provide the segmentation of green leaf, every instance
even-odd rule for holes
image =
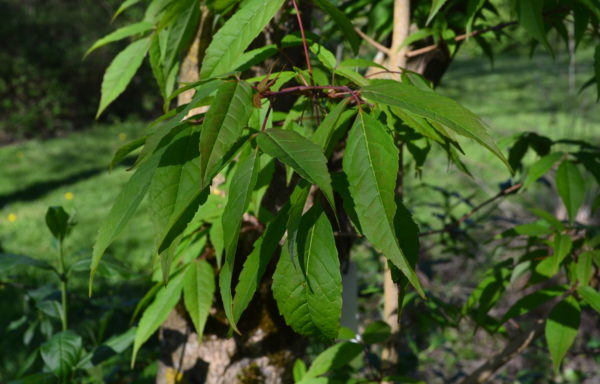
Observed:
[[[139,167],[123,188],[117,197],[107,217],[101,225],[93,249],[91,266],[90,270],[89,293],[91,296],[93,279],[95,272],[106,249],[123,229],[135,212],[146,194],[157,166],[159,163],[161,153],[157,153],[146,162]]]
[[[180,205],[180,209],[173,212],[169,222],[165,229],[163,237],[162,235],[158,242],[159,246],[157,252],[160,254],[169,248],[184,231],[196,213],[200,205],[201,205],[206,201],[210,191],[208,187],[201,190],[198,188],[185,202]]]
[[[391,328],[386,322],[379,320],[371,323],[366,327],[362,335],[362,340],[367,344],[373,344],[382,343],[386,341],[391,335]]]
[[[569,236],[561,234],[556,234],[552,245],[554,250],[553,254],[540,262],[536,267],[536,271],[543,276],[547,277],[551,277],[558,273],[561,263],[571,251],[573,243]]]
[[[200,7],[198,1],[191,1],[187,7],[181,10],[174,20],[170,22],[167,30],[168,36],[166,40],[166,48],[163,54],[163,67],[166,69],[171,69],[177,60],[179,55],[187,50],[187,48],[195,36],[201,16],[200,15]]]
[[[580,318],[581,314],[579,305],[574,298],[569,297],[558,303],[552,310],[547,320],[545,330],[545,334],[553,364],[555,374],[558,374],[561,363],[566,354],[572,345],[576,337],[580,323]]]
[[[333,209],[335,206],[331,182],[331,178],[327,166],[327,160],[324,155],[322,148],[294,131],[278,129],[268,129],[259,134],[257,138],[257,142],[261,149],[268,154],[278,159],[285,164],[289,166],[302,177],[311,183],[316,184],[324,194]]]
[[[62,241],[68,233],[69,227],[69,217],[68,213],[64,210],[62,206],[53,206],[48,208],[46,214],[45,218],[46,224],[48,228],[52,234],[57,240]]]
[[[46,367],[55,373],[60,378],[61,382],[70,382],[70,376],[80,357],[82,349],[82,340],[80,336],[72,331],[68,330],[56,334],[40,347],[41,356]]]
[[[398,151],[390,134],[388,134],[382,124],[369,115],[360,112],[349,134],[343,162],[343,168],[348,178],[350,193],[352,197],[363,234],[379,250],[405,275],[421,296],[425,296],[417,276],[400,247],[395,234],[394,219],[396,211],[395,196],[396,181],[398,169]]]
[[[287,238],[288,250],[292,258],[296,258],[296,251],[298,248],[297,237],[304,210],[309,193],[311,185],[302,179],[294,190],[290,198],[290,206],[289,215],[287,223]]]
[[[235,64],[238,58],[259,34],[273,17],[284,3],[284,0],[247,0],[242,5],[238,11],[223,25],[213,37],[212,41],[207,49],[202,63],[200,77],[205,78],[212,77],[235,70]]]
[[[101,98],[98,110],[96,116],[97,119],[108,105],[114,101],[125,89],[130,82],[141,65],[150,45],[150,38],[143,38],[132,43],[117,55],[108,67],[103,77],[101,93]]]
[[[475,16],[480,9],[481,9],[485,2],[485,0],[470,0],[468,1],[467,10],[467,20],[466,31],[467,35],[470,35],[475,17]]]
[[[380,103],[401,108],[420,116],[444,125],[459,134],[472,139],[484,146],[504,162],[508,169],[511,169],[509,163],[488,132],[486,126],[480,118],[472,112],[451,99],[433,92],[422,90],[405,82],[399,82],[391,80],[373,80],[369,85],[362,88],[361,95],[368,99]]]
[[[199,260],[191,263],[190,267],[186,271],[183,283],[183,291],[184,303],[196,330],[199,340],[201,339],[206,322],[212,305],[215,288],[215,279],[212,266],[204,260]]]
[[[125,0],[120,6],[115,13],[112,18],[112,20],[114,20],[123,12],[132,6],[143,0]]]
[[[166,286],[162,286],[156,295],[154,300],[144,311],[139,322],[135,337],[133,351],[132,360],[131,364],[133,368],[137,354],[141,346],[154,334],[167,318],[171,311],[179,301],[183,287],[184,276],[186,275],[185,271],[172,278]]]
[[[192,196],[200,190],[200,157],[198,146],[200,134],[198,126],[187,126],[174,137],[172,142],[166,147],[162,155],[149,188],[149,197],[151,216],[158,236],[162,235],[175,213],[182,210]],[[166,279],[170,272],[170,262],[163,260],[163,275]]]
[[[584,302],[591,306],[594,310],[600,314],[600,292],[597,291],[589,286],[578,286],[577,291],[582,298]]]
[[[314,143],[320,146],[326,154],[335,132],[338,127],[352,116],[354,115],[355,111],[346,111],[350,99],[345,99],[345,100],[337,104],[325,118],[317,128],[314,133],[311,139]]]
[[[350,45],[355,55],[357,56],[361,42],[361,39],[356,32],[352,23],[346,16],[346,15],[328,0],[314,0],[314,3],[326,13],[328,14],[342,32]]]
[[[112,337],[108,340],[95,348],[81,359],[76,366],[77,369],[88,369],[99,365],[110,358],[122,353],[133,344],[135,336],[136,328],[132,327],[123,333]]]
[[[109,168],[111,170],[118,164],[122,161],[131,153],[137,149],[144,145],[148,137],[147,135],[141,137],[131,141],[122,146],[118,148],[113,157],[110,163]]]
[[[225,313],[232,327],[237,331],[237,327],[233,312],[233,303],[231,289],[232,277],[234,268],[235,258],[242,217],[249,205],[251,198],[257,179],[260,166],[258,150],[249,148],[247,153],[244,153],[238,164],[238,167],[232,178],[227,203],[223,212],[222,221],[224,240],[224,244],[226,256],[219,275],[219,281],[220,291]]]
[[[123,27],[98,40],[85,52],[84,57],[96,49],[116,41],[135,35],[145,32],[153,28],[155,24],[145,21],[132,24]]]
[[[233,301],[233,311],[235,322],[239,321],[243,312],[247,308],[259,286],[262,278],[277,248],[279,243],[285,232],[285,222],[287,218],[288,208],[284,207],[267,227],[265,231],[262,235],[254,244],[253,250],[245,261],[235,289],[235,295]]]
[[[557,153],[552,153],[541,158],[532,165],[529,169],[525,178],[523,182],[523,189],[525,189],[544,175],[553,167],[555,163],[563,157],[563,153],[559,152],[555,152]]]
[[[298,382],[301,381],[304,376],[306,372],[307,368],[304,362],[300,359],[296,359],[294,363],[293,370],[293,376],[294,382]]]
[[[566,287],[561,285],[559,286],[554,286],[538,290],[520,299],[514,304],[510,308],[505,314],[500,321],[500,324],[504,324],[508,320],[518,316],[524,315],[557,297],[563,295],[566,291]]]
[[[570,161],[567,160],[562,162],[557,171],[556,176],[556,184],[558,192],[567,210],[570,222],[573,222],[581,205],[583,204],[585,196],[585,187],[583,178],[577,166]]]
[[[437,14],[442,7],[448,0],[432,0],[432,4],[426,24],[427,25],[430,23]]]
[[[283,247],[280,258],[273,276],[272,290],[280,312],[289,326],[302,335],[315,337],[326,340],[333,340],[338,334],[342,306],[341,299],[342,288],[340,266],[332,228],[326,216],[318,206],[315,206],[304,215],[301,225],[301,233],[299,237],[299,244],[305,245],[298,251],[298,257],[293,259],[287,250],[287,246]]]
[[[45,261],[36,259],[28,256],[8,254],[0,253],[0,270],[4,271],[15,266],[22,265],[27,266],[31,266],[45,270],[51,270],[55,271],[54,267]]]
[[[585,286],[588,285],[590,280],[593,275],[593,259],[595,255],[600,255],[600,251],[586,251],[579,254],[577,263],[576,268],[576,272],[578,281],[581,286]]]
[[[546,38],[546,32],[543,15],[544,0],[517,0],[517,13],[520,25],[535,39],[544,45],[549,52],[552,52],[552,49]]]
[[[200,138],[200,173],[203,187],[210,185],[211,181],[228,159],[226,156],[241,136],[243,129],[247,123],[253,108],[252,99],[252,89],[249,84],[243,81],[230,81],[224,83],[220,86],[208,112],[205,117]]]
[[[302,381],[320,376],[328,372],[333,371],[342,367],[350,362],[363,351],[362,345],[351,342],[344,342],[333,345],[321,353],[315,358],[310,367],[304,376]]]

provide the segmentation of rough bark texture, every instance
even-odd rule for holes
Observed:
[[[285,323],[279,313],[270,289],[271,281],[265,278],[254,298],[238,324],[241,334],[230,335],[220,299],[216,297],[201,342],[181,303],[172,313],[161,328],[159,336],[161,347],[157,384],[187,383],[192,384],[204,383],[209,384],[278,384],[292,382],[291,369],[296,358],[303,355],[307,341],[293,332]],[[200,30],[183,63],[179,80],[183,83],[198,80],[198,66],[201,62],[204,50],[210,41],[212,17],[203,12]],[[262,45],[277,42],[285,35],[299,29],[294,17],[287,17],[282,13],[271,23],[253,45]],[[285,183],[285,168],[277,166],[272,183],[263,201],[268,202],[267,210],[277,211],[289,197],[290,190]],[[252,69],[252,75],[265,74],[275,65],[275,70],[294,65],[301,67],[305,65],[302,50],[288,49],[279,58]],[[263,229],[255,220],[246,220],[241,230],[237,253],[238,260],[242,260],[251,252],[253,244]],[[288,110],[293,104],[288,100],[279,100],[275,106],[276,110]],[[307,26],[312,5],[306,2],[301,9]],[[271,276],[277,259],[276,254],[265,276]],[[179,104],[189,102],[191,93],[178,99]],[[241,266],[239,262],[234,273],[234,282]]]

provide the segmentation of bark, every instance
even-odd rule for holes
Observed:
[[[227,384],[276,384],[292,382],[292,366],[296,358],[303,355],[306,345],[306,340],[292,331],[280,316],[270,288],[271,280],[264,278],[258,291],[238,324],[241,334],[230,335],[229,327],[219,298],[215,299],[203,336],[199,341],[192,324],[181,303],[170,314],[159,333],[161,351],[156,384],[188,383]],[[198,79],[199,64],[212,35],[212,17],[203,9],[198,35],[181,65],[180,82],[190,82]],[[285,170],[278,166],[264,200],[268,210],[277,211],[289,197],[290,190],[285,183]],[[299,29],[294,18],[282,20],[284,16],[280,13],[252,45],[259,46],[279,41],[281,37]],[[236,259],[243,260],[251,252],[253,243],[260,235],[263,228],[255,219],[247,217],[241,230]],[[263,66],[252,68],[252,75],[265,74],[271,69],[279,70],[284,66],[294,65],[301,67],[305,66],[302,51],[297,49],[288,49],[277,59],[267,61]],[[312,5],[304,2],[301,11],[307,26]],[[288,110],[293,104],[286,99],[276,102],[276,110]],[[188,103],[193,93],[181,95],[178,104]],[[276,254],[265,276],[272,276]],[[242,265],[237,265],[233,281],[237,281],[236,276]],[[209,249],[204,252],[209,254],[214,251]]]

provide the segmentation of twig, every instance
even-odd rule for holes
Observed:
[[[310,77],[311,85],[314,85],[313,75],[312,71],[312,67],[310,62],[310,58],[307,46],[307,42],[303,25],[299,9],[297,5],[296,0],[292,0],[293,5],[295,9],[301,35],[303,44],[304,52],[306,60],[307,67]]]
[[[512,186],[507,188],[506,188],[501,191],[496,195],[477,206],[472,209],[472,210],[453,222],[448,224],[441,229],[424,232],[420,233],[420,237],[428,236],[436,234],[448,232],[457,227],[462,223],[468,219],[477,212],[486,206],[501,198],[511,194],[515,193],[522,188],[522,184],[516,184]]]
[[[362,31],[360,28],[356,27],[355,26],[355,30],[359,36],[363,38],[366,42],[385,54],[389,56],[390,54],[390,49],[381,44]]]
[[[512,21],[508,22],[504,22],[491,27],[478,30],[472,32],[459,35],[454,38],[455,42],[459,42],[471,37],[477,36],[491,31],[500,30],[507,27],[518,24],[518,21]],[[405,55],[410,58],[414,57],[433,51],[439,47],[438,43],[428,46],[414,50],[408,51]]]
[[[544,327],[544,319],[538,319],[534,325],[529,331],[514,339],[500,352],[489,359],[472,373],[459,382],[459,384],[480,384],[485,382],[490,379],[495,372],[507,363],[513,358],[522,352],[537,338],[543,333]]]

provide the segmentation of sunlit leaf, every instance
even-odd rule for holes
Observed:
[[[243,214],[248,208],[260,168],[259,158],[257,150],[250,148],[247,152],[243,154],[238,164],[237,169],[232,178],[227,203],[223,212],[222,221],[224,240],[225,256],[225,261],[222,266],[219,276],[219,286],[225,312],[231,326],[237,330],[236,322],[233,313],[233,302],[231,290],[232,278],[239,233]]]
[[[484,146],[499,158],[510,169],[509,163],[488,132],[486,126],[479,117],[453,100],[434,92],[422,90],[405,82],[399,82],[391,80],[373,80],[369,85],[362,88],[361,94],[368,99],[383,104],[398,107],[430,120],[444,125],[459,134],[472,139]]]
[[[252,99],[252,89],[249,84],[243,81],[230,81],[224,83],[220,86],[213,102],[205,117],[200,138],[200,173],[203,187],[211,184],[212,179],[228,159],[225,157],[240,138],[243,130],[247,123],[253,108]]]
[[[410,265],[400,247],[395,234],[394,221],[396,206],[394,198],[398,165],[398,150],[395,146],[392,138],[378,121],[363,112],[359,114],[349,134],[343,162],[343,169],[348,178],[349,188],[363,233],[375,247],[381,251],[408,279],[411,284],[424,297],[424,293],[414,270]]]
[[[96,116],[97,119],[108,105],[114,101],[126,88],[141,65],[146,54],[150,46],[150,38],[143,38],[132,43],[116,56],[106,70],[102,81],[101,98],[98,110]]]
[[[285,0],[246,0],[241,7],[214,35],[211,43],[207,49],[202,63],[200,77],[206,78],[229,72],[235,69],[234,66],[238,58],[258,35],[272,18],[283,4]]]
[[[556,186],[560,196],[567,210],[570,222],[573,222],[581,205],[583,204],[585,196],[585,187],[583,178],[579,170],[576,165],[569,161],[563,161],[559,167],[556,174]]]
[[[199,339],[202,337],[204,328],[212,305],[215,288],[215,280],[212,266],[204,260],[193,261],[185,273],[183,284],[183,291],[184,303],[196,330]]]
[[[287,245],[283,247],[273,278],[272,290],[280,312],[286,321],[296,332],[306,336],[312,336],[326,340],[332,340],[337,336],[339,327],[342,307],[341,298],[342,286],[339,260],[331,226],[328,219],[317,205],[304,215],[299,236],[299,244],[305,245],[298,251],[298,257],[292,259],[287,249]]]

